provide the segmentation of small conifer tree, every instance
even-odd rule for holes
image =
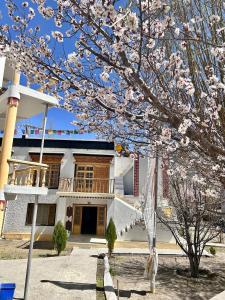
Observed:
[[[110,218],[109,224],[108,224],[106,232],[106,239],[108,243],[108,251],[110,258],[114,249],[114,245],[117,238],[116,229],[114,222],[112,218]]]
[[[54,229],[53,235],[53,239],[54,247],[57,251],[57,253],[59,256],[61,252],[66,248],[67,236],[67,232],[64,226],[60,220],[56,225]]]

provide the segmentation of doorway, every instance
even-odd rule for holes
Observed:
[[[106,219],[106,206],[92,206],[78,205],[74,205],[73,216],[73,231],[72,229],[73,234],[88,234],[92,235],[103,236],[105,235]]]
[[[91,234],[96,235],[97,219],[97,207],[94,207],[84,206],[82,210],[82,217],[81,230],[81,234]]]

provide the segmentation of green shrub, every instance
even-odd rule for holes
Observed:
[[[57,253],[59,256],[61,252],[66,248],[67,236],[67,232],[64,226],[60,220],[56,225],[54,229],[53,235],[53,239],[54,247],[57,251]]]
[[[216,250],[215,247],[211,246],[209,249],[210,254],[215,255],[216,254]]]
[[[111,217],[109,223],[110,224],[108,224],[106,232],[106,236],[105,236],[108,243],[108,252],[110,257],[111,257],[114,247],[115,242],[117,238],[116,229],[115,225]]]
[[[116,276],[116,272],[110,265],[110,267],[109,271],[111,276]]]

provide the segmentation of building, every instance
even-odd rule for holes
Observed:
[[[36,240],[51,240],[56,221],[62,221],[71,235],[87,234],[93,236],[104,236],[108,220],[112,217],[116,226],[118,238],[124,240],[147,240],[147,235],[140,223],[141,213],[139,209],[142,191],[145,185],[147,169],[147,160],[143,158],[134,159],[129,157],[118,157],[114,149],[114,143],[103,141],[52,140],[51,140],[46,138],[43,159],[43,164],[48,166],[47,170],[41,170],[41,182],[48,187],[48,194],[40,195],[37,218],[36,235]],[[8,202],[3,231],[5,238],[10,239],[30,239],[31,224],[34,201],[34,195],[28,194],[22,194],[17,196],[16,200]],[[27,138],[23,138],[13,140],[13,159],[19,161],[23,160],[35,163],[39,161],[40,139]],[[29,189],[35,183],[36,169],[29,169],[20,172],[20,169],[10,175],[14,178],[9,185],[12,189],[23,181]],[[158,240],[172,241],[171,234],[159,223],[158,230]],[[160,204],[163,197],[163,170],[159,166],[159,184],[158,199]]]
[[[41,181],[41,186],[33,185],[27,185],[27,180],[29,181],[28,177],[24,182],[22,173],[26,172],[30,173],[35,169],[38,174],[40,170],[45,175],[48,166],[39,162],[32,162],[24,160],[14,160],[11,156],[16,122],[20,120],[26,119],[43,112],[47,113],[47,110],[53,106],[58,105],[58,100],[54,97],[45,93],[20,84],[20,74],[16,69],[16,62],[13,64],[8,61],[5,57],[0,57],[0,130],[3,131],[3,137],[1,142],[0,155],[0,237],[2,234],[2,230],[4,221],[6,202],[17,199],[17,195],[47,195],[48,190],[45,186],[45,176],[42,177]],[[19,184],[15,184],[15,180],[20,180]],[[39,180],[37,176],[36,180]]]

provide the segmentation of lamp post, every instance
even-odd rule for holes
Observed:
[[[28,300],[29,284],[30,280],[30,276],[32,259],[33,243],[34,245],[35,231],[36,224],[38,205],[39,195],[35,195],[35,200],[33,212],[32,222],[31,233],[31,237],[29,249],[28,259],[27,264],[26,275],[24,293],[24,300]],[[42,163],[44,145],[45,135],[46,126],[47,122],[48,106],[46,104],[44,116],[43,118],[42,133],[41,147],[40,152],[39,163]],[[37,172],[36,187],[39,187],[40,177],[40,168]]]

